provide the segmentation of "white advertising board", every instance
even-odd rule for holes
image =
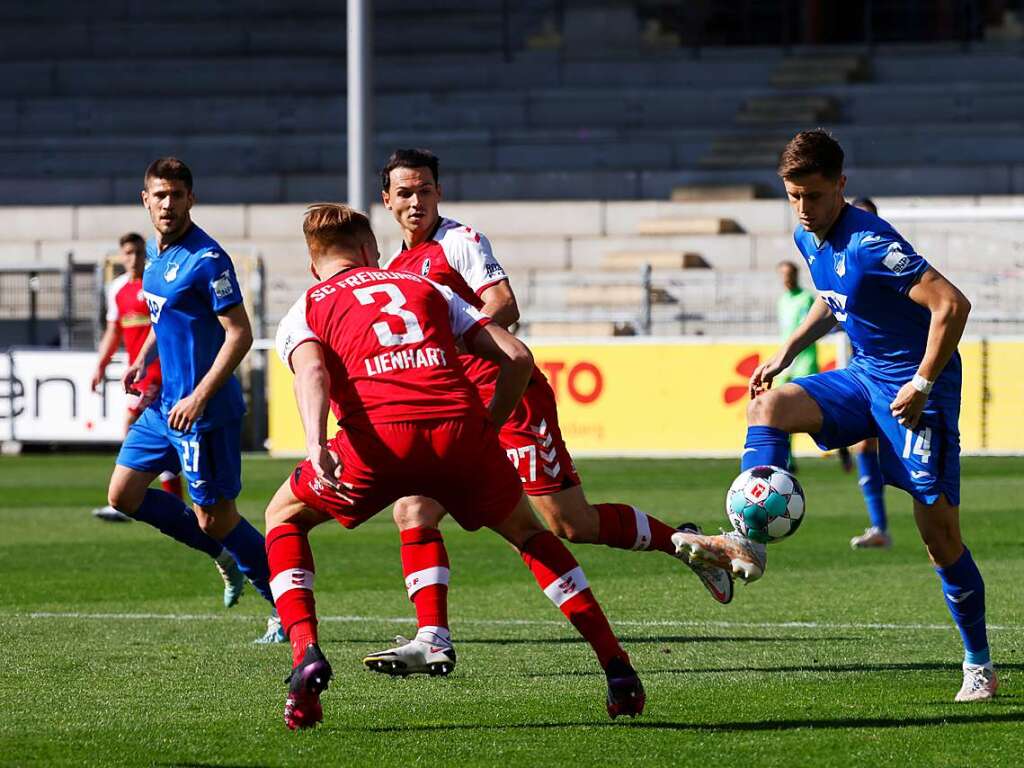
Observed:
[[[122,441],[126,396],[120,385],[120,377],[124,367],[124,357],[118,354],[107,367],[105,380],[94,394],[90,386],[97,359],[96,352],[49,349],[15,349],[0,353],[0,440],[21,442],[102,443],[116,443]]]

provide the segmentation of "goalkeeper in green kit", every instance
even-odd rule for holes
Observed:
[[[797,265],[793,261],[783,260],[777,266],[777,271],[782,281],[784,290],[777,302],[777,312],[781,337],[783,340],[788,339],[802,322],[816,299],[815,292],[802,288],[799,284],[799,274]],[[790,366],[780,375],[775,378],[774,386],[780,386],[796,378],[818,373],[819,369],[816,343],[811,343],[796,356]],[[789,471],[796,472],[796,463],[791,450]]]

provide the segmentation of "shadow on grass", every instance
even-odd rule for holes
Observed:
[[[788,643],[816,643],[850,641],[858,638],[835,636],[796,637],[781,638],[777,637],[752,637],[678,635],[674,636],[624,636],[619,639],[625,645],[664,643],[777,643],[783,640]],[[455,637],[454,641],[457,647],[468,645],[489,645],[493,646],[516,645],[565,645],[580,644],[586,642],[581,638],[572,635],[558,638],[494,638],[488,639]],[[321,635],[321,643],[368,644],[379,647],[382,643],[382,637],[368,639],[347,637],[343,639]]]
[[[962,725],[1024,722],[1024,711],[1012,712],[995,712],[984,714],[963,714],[892,718],[875,717],[822,719],[818,718],[769,720],[752,722],[693,723],[654,721],[600,722],[588,723],[575,722],[555,723],[517,723],[501,725],[443,724],[340,729],[376,733],[407,733],[459,730],[477,730],[481,731],[623,727],[657,730],[742,732],[785,731],[797,729],[839,730],[848,729],[925,727],[944,725]]]
[[[793,665],[678,668],[658,668],[646,667],[639,670],[644,675],[667,674],[692,675],[730,673],[800,673],[804,672],[833,674],[838,673],[908,672],[917,671],[958,671],[959,665],[954,663],[921,662],[923,663],[873,663],[851,664],[815,664]],[[553,672],[532,673],[529,677],[571,677],[604,675],[599,671],[561,671]],[[1024,670],[1024,663],[998,664],[997,671],[1015,670],[1019,671]]]

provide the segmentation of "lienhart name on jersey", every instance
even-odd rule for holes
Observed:
[[[384,353],[364,360],[367,374],[371,376],[392,371],[419,368],[447,366],[446,355],[442,349],[435,347],[428,347],[421,349],[408,349]]]

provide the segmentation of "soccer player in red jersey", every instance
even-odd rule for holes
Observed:
[[[402,496],[422,493],[440,501],[467,531],[489,526],[515,546],[545,593],[590,644],[608,678],[607,709],[611,716],[640,714],[644,705],[643,687],[589,587],[582,570],[561,541],[545,529],[530,508],[517,475],[499,443],[495,428],[513,411],[530,378],[533,362],[528,349],[501,327],[443,287],[417,275],[380,269],[376,240],[364,215],[340,204],[318,204],[307,210],[303,227],[317,283],[290,309],[277,331],[276,350],[295,373],[294,388],[306,438],[307,456],[275,494],[266,511],[267,549],[273,596],[294,653],[284,720],[290,729],[312,727],[323,719],[319,696],[330,680],[331,670],[318,645],[313,587],[315,567],[307,536],[311,528],[333,518],[353,529]],[[487,408],[463,373],[456,346],[459,338],[471,352],[494,363],[499,371]],[[328,442],[326,424],[329,408],[343,429]]]
[[[501,444],[518,471],[531,503],[556,535],[573,543],[601,544],[624,550],[655,550],[678,558],[672,536],[677,529],[623,502],[590,504],[560,432],[554,393],[543,374],[535,368],[521,403],[500,431]],[[421,275],[447,287],[504,328],[517,321],[520,314],[506,273],[494,256],[488,239],[481,233],[439,214],[438,158],[426,150],[406,149],[395,151],[382,172],[383,201],[401,227],[404,245],[386,266]],[[363,661],[373,670],[391,673],[399,663],[403,673],[431,671],[426,660],[429,646],[452,646],[446,616],[448,564],[438,526],[446,511],[433,498],[403,498],[395,505],[394,518],[402,536],[402,558],[409,596],[416,608],[420,629],[413,641],[397,638],[398,646],[369,654]],[[716,600],[727,604],[733,596],[732,575],[724,569],[687,561]],[[497,371],[493,363],[464,354],[461,363],[485,403],[491,398]],[[683,527],[698,530],[693,524]]]
[[[145,264],[146,250],[144,237],[132,231],[119,239],[120,254],[125,271],[111,282],[107,290],[106,330],[100,344],[98,363],[91,381],[92,391],[96,392],[105,375],[106,368],[119,345],[123,343],[129,362],[135,360],[150,331],[150,312],[142,293],[142,277]],[[124,425],[125,431],[159,395],[161,384],[160,364],[158,360],[149,365],[145,377],[136,385],[140,394],[129,394]],[[167,471],[158,476],[163,490],[182,499],[182,488],[179,474]],[[132,520],[109,505],[93,510],[93,515],[102,520],[120,522]]]

